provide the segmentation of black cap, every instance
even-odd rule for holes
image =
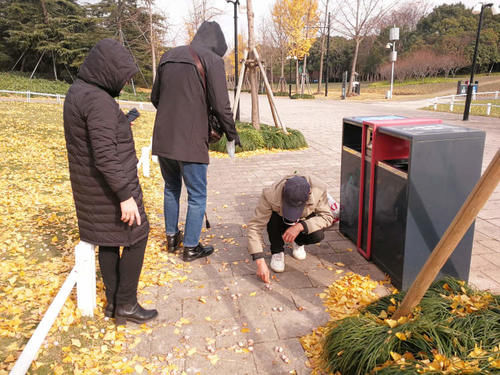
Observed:
[[[304,208],[309,196],[310,190],[310,186],[306,179],[302,176],[294,176],[286,181],[282,193],[282,210],[284,219],[290,222],[295,222],[300,219]]]

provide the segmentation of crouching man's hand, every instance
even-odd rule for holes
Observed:
[[[268,283],[270,283],[270,275],[269,270],[264,258],[260,258],[255,261],[257,265],[257,273],[255,274],[261,278],[263,282]]]

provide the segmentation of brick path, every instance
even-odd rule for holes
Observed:
[[[421,116],[442,118],[447,123],[463,125],[457,115],[416,111],[424,103],[364,103],[315,100],[305,101],[291,101],[286,98],[278,98],[278,108],[282,120],[287,126],[302,130],[310,146],[307,150],[257,156],[245,159],[212,159],[209,169],[209,201],[207,210],[213,226],[209,233],[216,236],[211,241],[218,249],[208,263],[204,260],[193,262],[193,269],[186,282],[172,288],[148,288],[155,298],[154,304],[160,311],[160,319],[152,324],[153,332],[134,349],[138,354],[155,359],[174,352],[181,345],[197,348],[196,354],[171,361],[188,374],[287,374],[294,370],[299,374],[309,373],[305,365],[306,359],[298,339],[326,321],[328,317],[317,294],[340,276],[327,268],[337,269],[335,261],[346,264],[341,268],[382,280],[385,275],[353,250],[355,246],[340,235],[335,225],[320,246],[314,245],[307,247],[307,259],[301,262],[294,260],[288,251],[286,258],[286,271],[275,280],[271,291],[266,291],[255,275],[254,265],[247,253],[244,224],[250,219],[262,188],[283,176],[296,171],[316,175],[328,184],[330,193],[338,200],[340,180],[341,119],[345,116],[395,114],[411,117]],[[477,218],[470,281],[477,286],[500,293],[500,190],[499,188]],[[500,145],[500,119],[473,117],[466,126],[487,130],[484,166],[489,162]],[[261,97],[261,121],[272,125],[272,119],[266,99]],[[248,120],[250,111],[249,95],[242,97],[242,120]],[[215,348],[219,361],[213,366],[208,359],[207,345]],[[280,345],[291,360],[287,365],[273,349]],[[182,316],[191,324],[175,326],[172,322],[179,322]],[[249,339],[254,341],[253,352],[246,350]],[[199,296],[205,296],[205,303],[200,303]],[[379,295],[387,292],[384,288],[380,288]],[[282,306],[283,311],[273,311]]]

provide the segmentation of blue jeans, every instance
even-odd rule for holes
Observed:
[[[183,179],[186,186],[188,194],[188,208],[184,233],[184,238],[183,242],[185,247],[194,247],[198,245],[200,237],[206,207],[207,191],[207,172],[208,164],[185,162],[159,157],[160,166],[163,178],[165,182],[164,193],[164,211],[166,235],[174,235],[178,232],[179,206],[179,202]]]

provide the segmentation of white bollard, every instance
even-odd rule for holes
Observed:
[[[149,156],[150,148],[148,147],[143,147],[142,150],[141,159],[142,163],[143,175],[145,177],[150,177],[150,161]]]
[[[96,306],[96,278],[95,255],[95,246],[83,241],[81,241],[75,248],[75,268],[77,275],[77,302],[78,308],[81,312],[82,316],[86,316],[93,317],[94,309]]]
[[[487,103],[486,114],[488,116],[490,116],[491,113],[492,103]]]

